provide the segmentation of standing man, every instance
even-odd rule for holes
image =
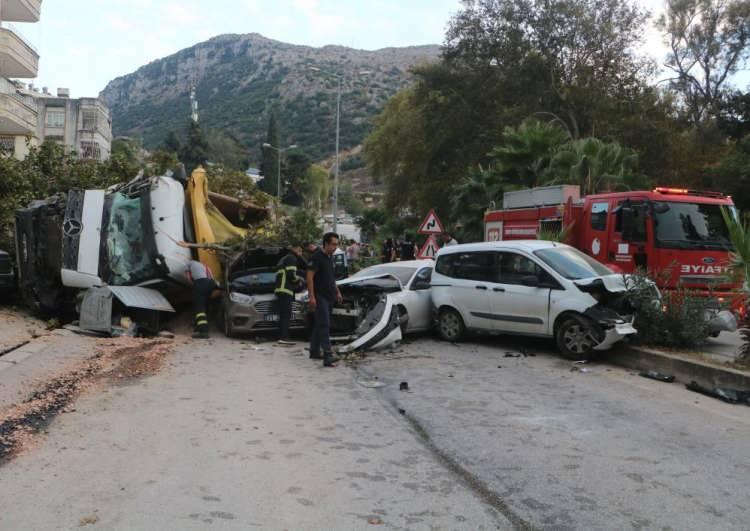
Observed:
[[[302,280],[298,275],[298,263],[302,254],[302,247],[299,245],[293,245],[290,250],[277,264],[275,294],[278,302],[280,319],[280,335],[278,341],[279,345],[289,346],[294,345],[289,336],[289,327],[292,316],[292,304],[294,300],[294,293],[300,290],[302,284]]]
[[[338,247],[339,239],[338,234],[330,232],[325,234],[323,240],[323,246],[315,251],[309,262],[307,272],[307,282],[309,298],[309,307],[314,313],[314,326],[310,346],[310,359],[323,359],[323,367],[334,367],[338,359],[333,354],[330,339],[330,325],[333,306],[336,301],[342,301],[342,296],[337,286],[334,270],[333,255]]]
[[[195,339],[209,339],[208,304],[213,292],[219,288],[209,267],[199,261],[191,260],[188,264],[186,270],[186,277],[192,288],[192,298],[194,314],[194,332],[192,336]]]
[[[349,264],[349,268],[351,272],[357,272],[359,269],[359,260],[361,249],[359,244],[356,240],[352,240],[351,244],[346,248],[347,259]]]
[[[382,263],[389,263],[395,261],[395,252],[394,243],[392,238],[387,238],[383,243],[382,259]]]
[[[454,238],[453,238],[449,232],[444,232],[441,237],[444,247],[445,247],[457,245],[460,243]]]
[[[419,251],[417,246],[413,240],[410,234],[405,234],[404,239],[401,243],[401,261],[414,260]]]

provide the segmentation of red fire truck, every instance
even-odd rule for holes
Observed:
[[[566,242],[619,272],[632,273],[639,269],[648,271],[663,291],[683,287],[713,298],[717,304],[710,320],[712,333],[736,329],[736,321],[730,312],[721,312],[719,307],[735,301],[734,291],[738,286],[733,283],[728,270],[729,255],[733,248],[721,209],[726,208],[737,215],[731,198],[720,193],[671,188],[657,188],[652,191],[637,191],[595,194],[581,198],[578,186],[563,185],[504,193],[502,210],[489,209],[485,215],[485,241],[524,239],[536,239],[540,232],[567,230]],[[736,311],[744,314],[744,309],[737,307]]]

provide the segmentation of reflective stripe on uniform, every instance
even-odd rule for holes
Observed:
[[[295,295],[294,294],[292,291],[285,288],[278,288],[274,290],[274,293],[279,294],[285,294],[291,296]]]

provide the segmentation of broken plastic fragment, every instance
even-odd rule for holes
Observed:
[[[650,371],[645,371],[638,374],[641,376],[647,378],[669,383],[674,382],[675,378],[673,375],[664,374],[657,371],[652,370]]]

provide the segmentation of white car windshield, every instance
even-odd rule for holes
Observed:
[[[535,251],[534,254],[566,279],[575,280],[613,274],[611,270],[599,262],[576,249],[568,247],[557,247]]]
[[[416,272],[418,268],[406,267],[401,267],[387,266],[375,266],[364,269],[351,276],[351,279],[368,277],[372,276],[391,275],[399,279],[402,285],[406,286],[412,277]]]

